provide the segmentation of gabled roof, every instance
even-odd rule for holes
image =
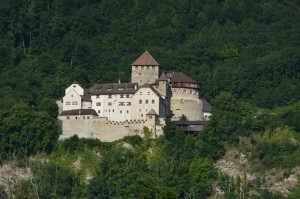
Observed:
[[[98,115],[94,109],[75,109],[73,110],[69,110],[63,111],[58,115],[60,116],[64,116],[79,115],[89,115],[98,116]]]
[[[152,109],[145,115],[157,115],[157,113]]]
[[[162,72],[158,80],[161,81],[167,81],[167,78],[164,72]]]
[[[209,105],[209,101],[208,103],[205,99],[202,98],[201,100],[203,103],[203,111],[206,112],[211,112],[211,108],[212,108],[210,104]]]
[[[167,73],[167,77],[169,78],[171,83],[197,83],[197,82],[182,72],[174,72],[170,73]]]
[[[149,52],[146,50],[138,59],[131,64],[131,65],[136,66],[157,66],[159,65]]]

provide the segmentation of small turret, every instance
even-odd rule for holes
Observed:
[[[157,89],[160,94],[164,96],[167,96],[168,85],[166,76],[164,72],[162,72],[160,78],[159,76],[158,82],[159,86],[158,84],[158,89]]]
[[[158,116],[156,112],[152,109],[146,114],[146,116],[147,124],[148,128],[152,131],[155,137],[157,136],[156,133],[156,124],[158,121]]]

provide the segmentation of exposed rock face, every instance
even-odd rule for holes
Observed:
[[[73,164],[75,170],[79,170],[81,167],[81,159],[79,156],[78,158]]]
[[[0,185],[2,185],[5,187],[5,191],[8,193],[10,193],[21,181],[22,180],[27,180],[31,178],[32,177],[32,173],[30,169],[31,168],[21,168],[14,165],[11,165],[5,164],[1,166],[0,167]]]
[[[227,153],[224,157],[224,158],[219,160],[216,165],[221,171],[231,177],[236,178],[234,177],[240,176],[242,179],[246,173],[247,182],[255,179],[257,177],[253,174],[245,154],[239,154],[237,150],[232,150],[228,152]]]
[[[265,179],[266,179],[267,182],[266,183],[269,190],[270,191],[275,193],[279,193],[285,195],[285,196],[289,194],[290,192],[289,190],[298,185],[298,181],[297,176],[299,176],[300,174],[300,167],[296,167],[289,171],[290,174],[288,176],[284,177],[287,171],[283,170],[279,171],[273,171],[270,173],[275,173],[275,175],[267,174]]]
[[[248,160],[244,154],[239,154],[238,150],[229,150],[223,158],[216,162],[216,166],[220,171],[232,178],[236,178],[238,176],[242,179],[245,175],[248,182],[257,179],[264,179],[264,181],[258,180],[262,183],[260,187],[262,189],[268,189],[270,192],[283,194],[284,196],[288,195],[293,187],[297,186],[299,182],[296,177],[300,175],[300,167],[296,167],[290,170],[286,169],[273,169],[267,172],[259,178],[259,175],[251,168],[251,164]],[[256,195],[255,190],[253,195]]]

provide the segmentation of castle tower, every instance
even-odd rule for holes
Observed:
[[[134,83],[138,83],[138,85],[142,85],[146,83],[149,84],[154,83],[158,78],[159,65],[156,61],[151,55],[148,51],[145,51],[138,59],[131,64],[132,68],[132,75],[131,82]]]
[[[203,120],[203,112],[202,114],[203,106],[203,102],[199,99],[199,95],[198,91],[199,89],[199,85],[197,82],[181,72],[172,72],[174,73],[169,73],[166,75],[169,80],[170,78],[170,84],[172,92],[171,103],[171,109],[173,113],[173,119],[178,120],[183,115],[184,115],[191,121],[199,121]]]

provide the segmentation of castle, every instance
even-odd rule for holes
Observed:
[[[153,133],[155,137],[163,134],[163,127],[165,124],[165,118],[169,117],[178,122],[184,114],[192,126],[198,122],[198,124],[208,119],[210,115],[210,105],[204,100],[199,98],[199,85],[197,82],[181,72],[161,73],[159,77],[159,65],[149,52],[145,51],[138,59],[131,64],[132,70],[131,83],[115,83],[97,84],[93,87],[89,89],[84,89],[77,82],[73,82],[69,87],[65,89],[65,95],[62,100],[57,101],[59,108],[59,118],[62,122],[62,131],[61,139],[70,137],[76,134],[80,137],[91,138],[97,138],[103,141],[113,141],[128,135],[139,135],[143,136],[143,128],[148,127]]]

